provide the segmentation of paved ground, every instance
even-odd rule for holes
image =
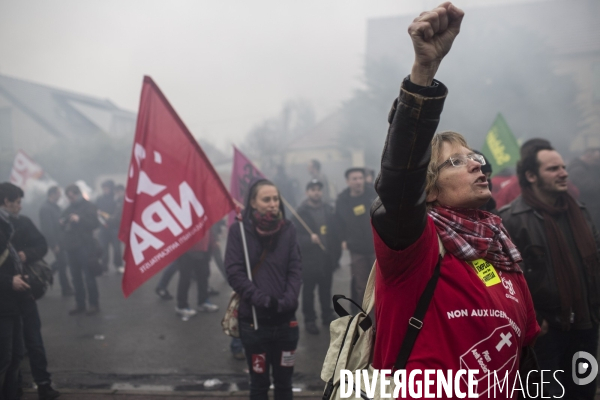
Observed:
[[[209,393],[197,392],[162,392],[126,391],[88,390],[75,390],[65,389],[61,394],[60,399],[63,400],[156,400],[184,400],[193,398],[205,400],[224,400],[225,396],[229,400],[248,400],[248,392],[236,392],[232,393],[226,392],[213,392]],[[295,397],[304,400],[320,400],[322,393],[308,393],[296,393]],[[37,395],[33,390],[28,390],[21,399],[26,400],[37,400]]]
[[[132,390],[192,392],[221,391],[230,393],[248,388],[246,363],[232,359],[229,349],[229,338],[222,333],[220,322],[231,290],[216,268],[212,266],[210,285],[222,293],[211,299],[222,308],[218,313],[200,314],[184,323],[174,312],[175,301],[161,301],[154,292],[158,275],[125,300],[120,287],[121,275],[113,271],[98,279],[102,312],[96,316],[68,316],[67,312],[74,306],[73,298],[62,298],[57,284],[38,302],[43,326],[42,330],[49,361],[49,369],[58,388],[82,390],[126,391]],[[328,345],[329,337],[327,330],[316,336],[308,335],[301,327],[294,382],[299,393],[309,391],[322,391],[323,384],[318,377]],[[342,260],[342,268],[335,272],[334,293],[348,294],[349,288],[349,258],[346,254]],[[24,382],[31,384],[28,363],[26,359],[23,365]],[[178,276],[171,281],[170,290],[174,294]],[[192,287],[190,299],[195,300],[196,290]],[[301,313],[297,312],[298,319],[302,325]]]
[[[247,369],[244,362],[234,360],[229,353],[229,338],[222,333],[220,323],[231,290],[213,265],[210,284],[222,294],[211,299],[222,308],[217,314],[200,314],[184,323],[174,312],[175,301],[161,301],[153,291],[159,276],[154,278],[125,300],[120,288],[121,275],[113,271],[99,279],[102,313],[93,317],[80,316],[70,317],[66,314],[74,305],[73,298],[61,298],[58,285],[51,289],[43,299],[38,302],[43,325],[42,329],[49,361],[49,369],[63,400],[169,400],[195,398],[206,400],[219,400],[223,398],[247,399],[248,393]],[[323,384],[319,377],[321,366],[328,346],[329,334],[323,331],[317,336],[309,335],[301,329],[294,380],[295,396],[309,400],[321,399]],[[349,294],[349,257],[345,253],[340,268],[334,275],[334,293]],[[32,386],[28,363],[26,359],[23,364],[24,381],[27,386]],[[32,389],[26,389],[23,400],[37,400],[37,393]],[[170,290],[174,294],[178,276],[170,284]],[[192,287],[190,299],[195,299],[195,291]],[[298,319],[302,323],[301,312]]]

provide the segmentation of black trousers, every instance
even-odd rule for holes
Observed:
[[[24,354],[23,342],[22,319],[20,315],[13,316],[0,316],[0,400],[12,400],[17,399],[19,376],[19,367]]]
[[[292,321],[273,326],[263,326],[259,324],[259,329],[255,330],[252,324],[240,321],[240,335],[245,352],[249,369],[251,382],[250,395],[250,400],[268,400],[268,393],[271,381],[269,373],[273,374],[274,400],[293,400],[292,379],[295,361],[295,353],[299,337],[297,321]]]
[[[67,252],[61,248],[58,253],[54,253],[55,259],[51,267],[53,271],[58,271],[59,281],[60,285],[62,294],[64,295],[73,291],[73,289],[69,279],[67,271],[68,265]]]
[[[38,385],[51,384],[51,376],[47,369],[48,364],[41,330],[41,322],[36,302],[31,300],[22,310],[23,332],[24,345],[27,350],[31,372],[34,382]]]
[[[333,314],[332,307],[332,298],[331,293],[333,272],[330,266],[323,262],[323,263],[309,265],[303,262],[303,278],[302,301],[302,310],[305,322],[314,322],[317,318],[314,302],[314,295],[315,289],[318,289],[319,300],[321,312],[321,318],[323,322],[329,322]]]
[[[108,229],[103,227],[99,229],[99,233],[98,237],[102,250],[102,254],[101,263],[105,271],[108,269],[109,257],[109,247],[113,247],[113,264],[115,267],[119,267],[123,265],[121,242],[118,238],[118,230],[114,229]]]
[[[188,295],[192,279],[196,278],[197,283],[198,293],[197,302],[199,305],[204,303],[208,297],[208,281],[210,274],[209,263],[210,257],[208,253],[202,253],[203,256],[190,255],[190,253],[184,253],[176,262],[179,268],[179,279],[177,291],[177,300],[178,308],[189,308]]]

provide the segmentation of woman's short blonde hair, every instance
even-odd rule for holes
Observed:
[[[466,142],[465,138],[459,133],[451,131],[445,131],[435,134],[432,140],[432,145],[431,158],[427,168],[426,189],[426,197],[434,190],[438,190],[437,183],[439,173],[438,169],[440,164],[446,160],[440,160],[444,142],[448,143],[454,147],[462,146],[470,149]]]

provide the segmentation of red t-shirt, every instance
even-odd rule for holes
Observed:
[[[472,266],[447,252],[442,261],[440,275],[434,295],[424,319],[424,325],[415,343],[406,367],[407,375],[414,369],[436,369],[456,371],[460,369],[478,369],[478,392],[482,398],[488,398],[487,374],[483,368],[496,372],[499,379],[505,378],[505,371],[509,371],[509,382],[512,387],[518,369],[522,348],[530,344],[540,331],[529,291],[522,273],[504,271],[496,268],[501,279],[500,283],[488,287],[479,277]],[[377,369],[392,369],[407,330],[408,321],[413,315],[418,300],[433,272],[439,256],[438,242],[435,225],[429,216],[426,228],[418,240],[405,250],[395,251],[387,247],[374,229],[374,239],[377,258],[376,289],[376,336],[373,365]],[[509,398],[506,390],[500,392],[497,387],[496,398]],[[467,386],[464,380],[462,390],[466,390]]]

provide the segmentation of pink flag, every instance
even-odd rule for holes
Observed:
[[[234,200],[245,206],[244,202],[249,188],[249,185],[253,179],[265,178],[264,174],[262,174],[242,152],[234,146],[234,158],[230,184],[230,193]],[[235,219],[235,212],[229,213],[228,225],[231,225]]]
[[[31,178],[35,179],[39,179],[44,173],[43,169],[28,156],[23,150],[19,150],[16,154],[10,176],[10,182],[24,190],[27,180]]]
[[[146,76],[143,84],[133,149],[130,164],[124,205],[119,237],[125,244],[125,272],[121,283],[125,298],[146,281],[201,240],[212,225],[233,209],[235,205],[219,177],[196,141],[152,79]]]

